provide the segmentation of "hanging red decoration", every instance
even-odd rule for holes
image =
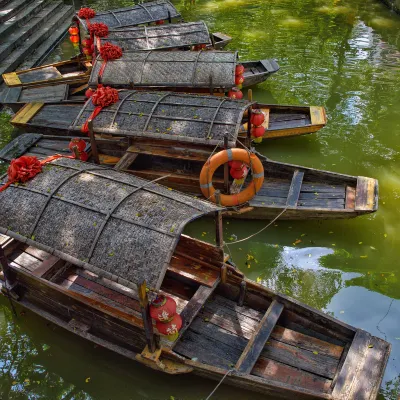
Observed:
[[[162,25],[166,22],[163,20],[159,20],[154,23],[157,25]]]
[[[238,76],[243,75],[243,74],[245,70],[244,66],[242,65],[237,65],[235,69],[235,75]]]
[[[69,36],[71,37],[69,38],[71,42],[75,44],[79,43],[79,36],[75,35],[71,35],[73,36]]]
[[[252,125],[258,126],[262,125],[264,123],[265,117],[264,113],[259,109],[253,109],[251,113],[250,121]]]
[[[76,26],[71,26],[68,31],[70,35],[78,35],[79,33],[79,28]]]
[[[150,306],[150,316],[157,321],[163,322],[167,322],[171,320],[176,313],[176,303],[171,297],[162,295],[158,295],[155,300],[153,300]]]
[[[106,24],[102,23],[94,23],[90,25],[89,30],[90,34],[100,38],[107,37],[109,32],[108,26]]]
[[[93,119],[99,114],[103,107],[106,107],[117,102],[118,102],[119,98],[118,91],[110,87],[103,87],[103,85],[98,85],[97,90],[93,93],[91,97],[92,103],[96,106],[95,108],[82,127],[81,132],[85,133],[89,133],[88,121]]]
[[[265,128],[262,126],[253,126],[251,129],[251,136],[255,138],[263,137],[265,133]]]
[[[102,46],[100,50],[100,54],[103,60],[106,61],[116,59],[122,57],[122,48],[117,45],[114,45],[108,42],[107,42],[102,45]]]
[[[240,169],[232,168],[230,170],[230,174],[233,179],[242,179],[247,173],[248,169],[244,164],[243,167],[239,168]]]
[[[238,75],[236,76],[235,77],[235,85],[242,85],[244,83],[244,79],[243,75]]]
[[[69,146],[69,150],[72,152],[74,152],[74,148],[76,148],[79,153],[83,152],[86,148],[86,141],[80,138],[74,138],[70,141]]]
[[[172,341],[176,340],[179,334],[179,330],[181,329],[182,325],[182,319],[180,315],[179,314],[175,314],[171,320],[165,323],[157,320],[156,323],[156,327],[159,333],[166,336],[168,340]]]
[[[84,151],[79,154],[79,159],[82,161],[87,161],[89,157],[89,154],[86,152]]]
[[[78,17],[84,19],[89,19],[94,18],[96,14],[95,10],[92,9],[87,7],[82,7],[78,12]]]
[[[228,97],[232,99],[236,99],[239,100],[243,98],[243,93],[238,88],[234,87],[228,92]]]
[[[61,158],[75,158],[75,156],[66,156],[57,154],[40,161],[36,157],[32,156],[22,156],[16,159],[13,159],[11,162],[7,172],[8,178],[7,183],[0,187],[0,192],[5,190],[11,185],[15,183],[24,183],[36,176],[36,175],[42,171],[42,166],[54,160]]]
[[[82,52],[84,52],[82,53],[86,55],[90,55],[92,54],[91,49],[87,47],[83,47]]]
[[[228,165],[232,168],[238,169],[243,167],[242,166],[245,164],[241,161],[233,160],[234,161],[230,161],[229,160]]]

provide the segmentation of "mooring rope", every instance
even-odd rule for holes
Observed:
[[[225,243],[226,246],[230,245],[240,243],[252,238],[262,232],[270,226],[280,218],[280,216],[284,214],[288,208],[287,206],[286,208],[281,211],[277,216],[264,227],[262,229],[255,233],[247,237],[233,242],[227,243]]]
[[[230,371],[229,369],[221,379],[217,385],[205,400],[209,400],[214,393],[215,393],[218,388],[222,383],[227,376],[232,372],[234,371],[234,369],[230,369]]]

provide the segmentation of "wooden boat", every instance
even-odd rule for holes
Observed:
[[[78,104],[76,103],[83,103],[88,100],[84,93],[88,88],[88,83],[80,84],[70,84],[60,83],[48,86],[26,87],[21,86],[5,88],[2,93],[0,99],[0,103],[9,107],[15,112],[17,112],[26,104],[32,102],[37,102],[39,101],[44,103],[61,102]]]
[[[254,103],[253,108],[262,109],[266,117],[263,125],[266,129],[264,139],[272,139],[303,135],[304,134],[313,133],[324,127],[327,121],[324,107],[310,106],[272,105],[260,103]],[[88,99],[83,95],[88,85],[75,85],[59,84],[48,87],[26,88],[21,87],[5,89],[0,102],[9,107],[15,112],[19,111],[26,103],[31,102],[52,103],[57,102],[74,103],[83,103]],[[243,114],[242,123],[239,133],[240,137],[245,137],[247,134],[247,124],[248,114],[246,110]]]
[[[89,81],[89,86],[96,87],[100,83],[117,88],[128,88],[165,89],[177,91],[184,91],[214,93],[215,91],[221,93],[229,91],[235,84],[235,68],[238,63],[238,52],[216,51],[153,51],[136,51],[124,52],[121,58],[107,61],[106,65],[99,54],[94,62]],[[272,74],[280,70],[278,65],[273,59],[254,62],[239,62],[245,67],[243,88],[263,82]],[[98,74],[102,70],[101,78]]]
[[[2,292],[14,302],[43,317],[51,323],[94,343],[157,370],[174,375],[192,373],[253,391],[280,398],[347,400],[376,398],[390,352],[389,343],[286,296],[275,292],[246,278],[224,256],[220,209],[214,205],[168,189],[157,182],[150,182],[116,171],[69,159],[59,159],[48,164],[42,172],[24,185],[12,185],[0,194],[0,257],[3,272]],[[165,295],[175,300],[183,325],[176,340],[171,342],[160,336],[150,317],[149,302],[157,295]],[[212,245],[181,234],[190,220],[211,214],[216,216],[216,245]]]
[[[153,23],[160,21],[166,21],[170,22],[174,19],[179,19],[181,15],[169,0],[158,0],[154,1],[146,2],[129,7],[104,11],[105,12],[96,12],[95,17],[89,20],[91,24],[96,23],[103,23],[107,25],[109,29],[121,28]],[[76,15],[80,27],[87,31],[87,22],[85,19],[81,19]]]
[[[60,83],[81,84],[87,83],[90,73],[93,64],[85,58],[77,57],[70,60],[49,64],[25,70],[21,70],[1,75],[8,87],[19,87],[48,86]]]
[[[238,138],[245,110],[251,111],[252,102],[209,96],[192,95],[163,92],[121,91],[119,102],[102,110],[93,121],[93,130],[98,140],[94,141],[98,153],[122,157],[116,166],[122,170],[150,180],[167,174],[166,182],[169,186],[194,195],[200,195],[199,175],[204,164],[218,147],[234,148],[242,145]],[[376,179],[339,174],[272,161],[258,154],[262,162],[265,176],[263,186],[254,197],[229,214],[234,217],[264,219],[274,218],[283,211],[282,219],[336,219],[349,218],[376,211],[378,206],[378,183]],[[92,102],[87,102],[83,108],[72,104],[29,104],[17,113],[12,123],[29,131],[77,134],[81,134],[81,128],[94,110]],[[212,179],[217,188],[232,192],[236,190],[222,170]],[[114,152],[119,147],[119,153]]]
[[[106,38],[101,38],[95,37],[95,43],[98,50],[106,42],[120,46],[124,51],[147,50],[186,49],[190,49],[195,46],[205,45],[206,47],[211,49],[220,50],[226,46],[233,38],[219,32],[210,34],[206,25],[202,20],[198,22],[193,22],[155,26],[149,26],[118,29],[110,30]]]

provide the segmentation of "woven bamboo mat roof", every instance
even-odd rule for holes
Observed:
[[[110,30],[107,38],[97,38],[101,45],[107,42],[120,46],[124,51],[141,50],[148,50],[174,48],[204,44],[211,45],[210,35],[206,25],[203,21],[178,24],[170,24],[158,26],[147,26],[141,27]]]
[[[148,23],[166,19],[180,17],[180,14],[169,0],[158,0],[140,4],[130,7],[123,8],[105,11],[103,12],[97,12],[94,18],[90,19],[90,24],[103,22],[110,28],[108,29],[123,27],[136,26],[140,24]],[[87,24],[85,19],[79,19],[84,29],[87,30]]]
[[[148,51],[138,51],[124,52],[121,58],[107,62],[100,82],[106,85],[123,86],[137,85],[143,87],[149,86],[162,87],[182,87],[205,88],[211,87],[229,89],[234,86],[235,78],[235,69],[238,57],[237,52],[219,51]],[[98,78],[100,69],[103,63],[100,54],[94,63],[88,85],[95,86],[100,83]]]
[[[43,171],[25,184],[13,185],[0,194],[0,233],[5,234],[44,250],[65,260],[132,288],[144,278],[149,287],[155,289],[159,288],[181,233],[189,221],[219,209],[215,205],[182,194],[155,183],[110,169],[71,159],[59,159],[43,167]],[[0,179],[4,183],[6,176]]]
[[[93,120],[94,132],[135,137],[149,137],[162,140],[174,140],[215,146],[222,143],[225,135],[227,135],[230,147],[235,147],[243,116],[244,111],[251,106],[251,102],[244,100],[233,100],[226,97],[193,95],[173,92],[151,92],[128,90],[120,90],[119,95],[120,100],[111,106],[103,108],[99,115]],[[69,130],[79,130],[89,117],[95,107],[90,99],[88,100],[71,126]]]

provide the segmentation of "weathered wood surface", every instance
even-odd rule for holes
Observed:
[[[6,161],[10,161],[14,158],[18,158],[26,153],[30,147],[34,145],[37,141],[41,139],[42,135],[38,134],[24,134],[19,136],[12,141],[8,143],[5,147],[0,150],[0,159]]]
[[[376,210],[378,206],[377,202],[378,188],[378,183],[376,179],[364,177],[358,177],[357,180],[356,192],[355,203],[355,210],[358,211],[372,210]]]
[[[296,207],[298,202],[301,190],[301,188],[304,176],[304,172],[297,170],[295,170],[290,186],[286,204],[286,206],[291,207]]]
[[[358,330],[350,347],[345,361],[337,378],[332,394],[333,398],[340,400],[348,400],[352,399],[363,400],[372,399],[377,396],[390,350],[390,344],[378,338],[372,336],[368,333],[362,330]]]
[[[242,354],[236,364],[236,369],[244,373],[249,373],[251,372],[259,357],[274,328],[283,309],[283,305],[274,300],[253,333]]]

